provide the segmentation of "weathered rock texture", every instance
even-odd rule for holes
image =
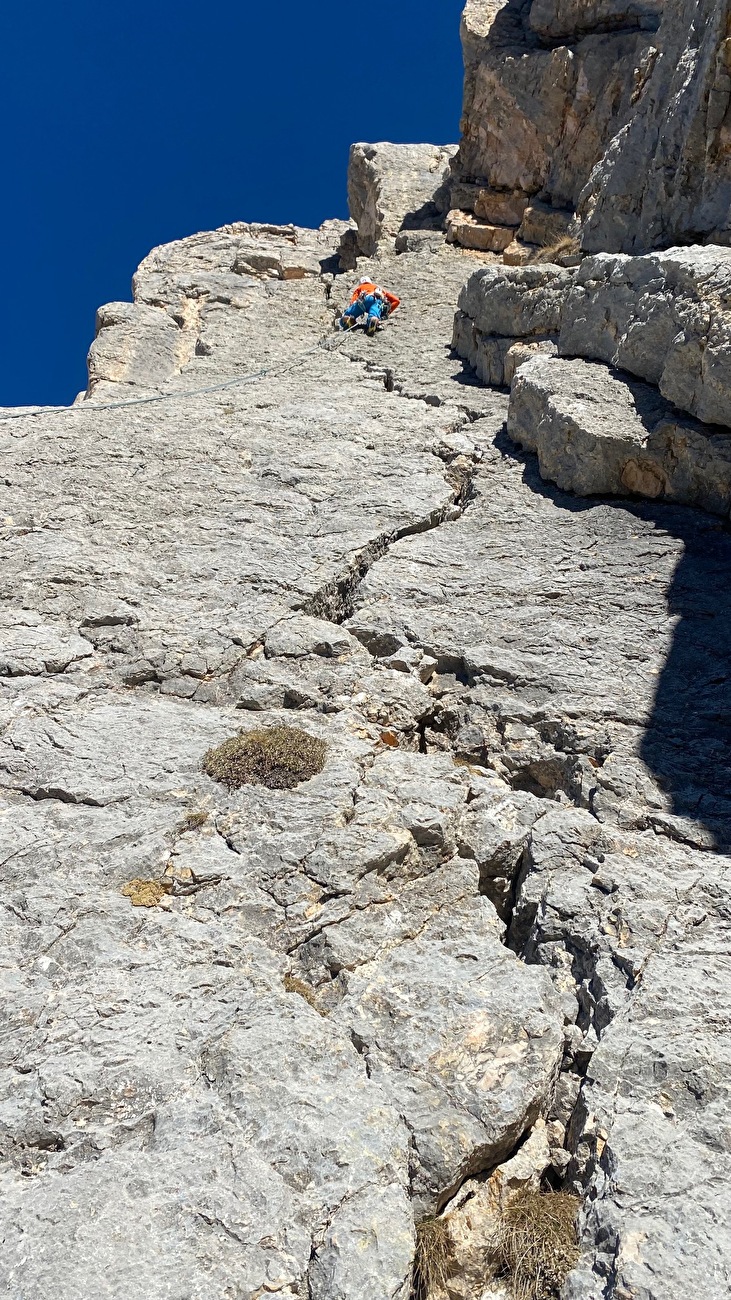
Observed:
[[[564,1287],[570,1300],[723,1300],[731,1279],[728,924],[731,833],[729,536],[716,517],[669,503],[585,500],[543,483],[532,453],[518,453],[503,428],[536,400],[524,423],[543,460],[582,437],[589,372],[601,371],[608,435],[635,448],[643,415],[671,422],[666,399],[642,377],[628,382],[602,362],[559,357],[566,301],[581,288],[587,320],[609,281],[621,283],[625,314],[598,309],[592,333],[636,353],[637,272],[618,260],[607,278],[545,267],[473,278],[461,298],[460,338],[479,352],[488,337],[513,398],[483,385],[449,347],[455,304],[476,256],[413,224],[412,157],[398,152],[385,160],[391,207],[374,158],[358,216],[378,255],[357,266],[400,295],[404,306],[377,338],[331,332],[357,276],[339,271],[341,249],[355,253],[353,225],[331,221],[317,231],[235,224],[154,250],[135,275],[134,301],[100,311],[86,399],[65,411],[1,412],[0,860],[3,864],[2,1054],[0,1058],[0,1289],[12,1300],[222,1300],[411,1300],[417,1223],[436,1214],[451,1223],[455,1273],[448,1300],[495,1294],[487,1250],[492,1192],[548,1180],[581,1194],[581,1262]],[[327,745],[323,771],[292,789],[226,788],[203,773],[205,752],[238,732],[294,722]],[[690,358],[711,300],[668,262],[641,320],[687,322]],[[673,413],[673,451],[701,435],[700,405],[717,391],[700,373],[694,415]],[[570,6],[543,14],[544,28],[577,21]],[[595,20],[612,29],[618,15],[608,3]]]
[[[698,1106],[720,1106],[721,1056],[707,1056],[691,1113],[678,1096],[692,1035],[675,1016],[664,1030],[652,1013],[651,980],[683,980],[674,951],[688,890],[693,943],[721,923],[723,859],[677,843],[725,837],[727,775],[707,754],[716,707],[698,712],[695,733],[678,732],[682,706],[652,722],[655,692],[674,633],[665,598],[683,543],[726,582],[731,562],[724,539],[699,520],[605,506],[576,513],[492,443],[504,417],[505,399],[470,384],[445,350],[453,301],[470,261],[457,251],[406,253],[373,267],[407,302],[375,347],[350,336],[338,352],[318,346],[331,321],[326,279],[283,281],[281,269],[304,250],[327,266],[342,230],[266,233],[272,263],[254,271],[251,230],[234,227],[157,250],[139,271],[136,307],[101,313],[91,400],[64,414],[22,418],[2,425],[6,456],[4,790],[8,1052],[2,1098],[5,1293],[19,1297],[183,1294],[296,1295],[344,1299],[409,1295],[416,1215],[443,1209],[465,1181],[505,1160],[542,1113],[569,1136],[554,1158],[579,1185],[594,1187],[574,1294],[592,1296],[604,1269],[660,1271],[657,1295],[680,1295],[727,1177]],[[329,744],[325,771],[298,790],[227,792],[201,774],[204,750],[237,729],[293,716]],[[669,1125],[703,1183],[695,1211],[656,1175],[651,1211],[640,1173],[635,1209],[618,1189],[614,1168],[662,1158],[658,1128]],[[120,891],[134,877],[169,881],[161,909],[134,909]],[[629,1046],[669,1063],[655,1093],[634,1088]],[[716,656],[723,640],[694,593],[687,622]],[[697,996],[716,1024],[726,995],[699,966]],[[264,367],[273,373],[210,394],[182,395]],[[107,401],[151,395],[163,383],[168,401],[106,411]],[[719,1296],[726,1256],[717,1244],[705,1291]],[[688,1261],[657,1244],[688,1232]],[[175,346],[146,350],[149,329]],[[628,1088],[629,1111],[617,1110],[617,1088]]]
[[[574,227],[586,251],[638,251],[704,239],[728,244],[731,203],[729,132],[731,69],[728,58],[729,5],[715,0],[534,0],[468,0],[462,26],[466,73],[461,146],[453,164],[452,206],[482,216],[483,209],[496,213],[501,193],[513,196],[497,222],[516,229],[519,242],[530,247],[554,243],[576,212]],[[525,218],[515,197],[539,197],[540,220]]]
[[[633,494],[696,505],[728,519],[731,502],[731,314],[729,307],[731,260],[727,249],[707,245],[638,257],[602,254],[584,260],[579,268],[569,270],[550,265],[510,269],[489,267],[474,273],[460,295],[452,344],[485,383],[512,386],[507,431],[518,444],[538,453],[542,473],[563,488],[586,494]],[[631,374],[649,382],[633,383]]]
[[[456,151],[456,146],[373,144],[358,143],[351,146],[348,177],[348,196],[350,212],[357,226],[357,253],[370,257],[374,255],[381,240],[395,237],[402,230],[439,229],[448,198],[447,181],[449,164]]]

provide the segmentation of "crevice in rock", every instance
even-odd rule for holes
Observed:
[[[445,475],[453,489],[451,498],[422,519],[386,533],[375,539],[356,556],[341,575],[327,583],[297,608],[305,614],[340,625],[353,615],[356,607],[359,589],[373,565],[385,555],[395,543],[407,537],[431,531],[448,522],[453,522],[461,516],[474,498],[474,466],[469,470],[451,470]]]

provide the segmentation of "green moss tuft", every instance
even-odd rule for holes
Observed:
[[[298,728],[277,726],[263,730],[241,733],[206,753],[203,760],[203,771],[232,790],[248,784],[263,785],[271,789],[291,789],[322,771],[327,751],[325,742]]]

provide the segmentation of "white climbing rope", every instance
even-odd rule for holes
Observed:
[[[166,393],[114,402],[96,403],[91,401],[69,406],[43,407],[35,411],[21,411],[0,416],[0,424],[19,419],[33,419],[41,416],[113,410],[186,398],[223,391],[241,384],[252,382],[274,373],[285,373],[320,350],[335,351],[349,336],[345,332],[342,337],[324,336],[317,344],[284,363],[271,365],[245,375],[233,377],[215,384],[188,390],[179,390]]]

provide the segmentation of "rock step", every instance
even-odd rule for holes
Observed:
[[[506,428],[512,441],[537,453],[542,476],[577,494],[637,495],[692,505],[727,518],[731,504],[731,432],[704,425],[678,412],[655,388],[601,363],[538,355],[518,367],[513,380]]]

